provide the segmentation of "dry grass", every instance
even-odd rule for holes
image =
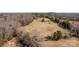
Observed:
[[[54,32],[58,30],[62,31],[62,33],[64,33],[64,29],[60,28],[56,23],[52,22],[49,24],[49,22],[42,22],[38,21],[42,18],[38,18],[40,19],[35,20],[30,24],[24,27],[18,28],[20,30],[26,31],[30,33],[30,35],[37,35],[37,34],[46,36],[49,35]],[[46,18],[45,17],[45,19],[46,19]]]

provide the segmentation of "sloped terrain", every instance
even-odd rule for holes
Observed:
[[[21,30],[29,32],[31,36],[37,35],[41,35],[45,36],[49,35],[54,32],[58,30],[62,31],[62,33],[65,32],[64,29],[60,28],[56,23],[52,22],[48,19],[46,17],[45,20],[49,20],[49,21],[43,22],[39,21],[43,18],[38,18],[40,19],[35,20],[30,24],[26,26],[18,28],[20,29],[18,30]]]
[[[29,13],[23,14],[17,14],[19,13],[12,14],[14,13],[10,14],[6,13],[7,14],[2,13],[4,14],[0,14],[0,36],[4,37],[3,38],[3,39],[7,39],[9,35],[11,35],[13,31],[19,27],[29,24],[31,21],[32,23],[33,18],[32,20],[32,14],[27,14]]]
[[[42,18],[38,18],[38,19],[33,21],[33,22],[26,26],[18,28],[18,30],[23,30],[21,31],[29,32],[29,33],[32,39],[34,36],[37,37],[36,42],[40,45],[44,47],[51,47],[56,46],[54,47],[59,46],[79,46],[79,43],[78,38],[72,37],[73,38],[63,39],[56,41],[47,40],[45,37],[52,34],[54,32],[58,30],[60,30],[62,33],[63,34],[68,31],[64,30],[66,29],[63,29],[56,24],[56,23],[50,21],[49,19],[45,18],[43,19],[46,21],[42,22],[41,23]],[[33,40],[35,40],[34,38]]]
[[[64,35],[66,33],[68,37],[69,33],[68,35],[69,31],[61,27],[56,23],[52,21],[49,20],[51,19],[46,18],[42,18],[38,17],[40,18],[32,19],[33,20],[30,24],[23,26],[22,25],[19,27],[17,27],[17,34],[18,32],[17,37],[15,37],[12,39],[6,42],[3,46],[8,47],[72,47],[79,46],[79,38],[73,37],[65,38],[67,39],[61,38],[60,40],[56,41],[51,40],[46,38],[46,37],[51,35],[53,33],[57,31],[61,31],[62,35]]]

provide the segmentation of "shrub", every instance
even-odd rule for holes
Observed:
[[[3,40],[0,40],[0,47],[3,46],[4,42]]]
[[[54,21],[52,17],[48,18],[51,20],[49,21]]]
[[[6,31],[5,27],[2,27],[2,38],[5,39],[6,33]]]
[[[53,17],[49,17],[50,20],[52,21],[56,20],[55,19],[54,15]]]
[[[65,39],[68,38],[66,35],[62,37]]]
[[[3,39],[1,35],[0,38],[1,41]]]
[[[27,46],[28,47],[32,46],[32,44],[30,36],[28,32],[19,31],[17,34],[17,38],[20,43],[23,47]]]
[[[0,48],[4,43],[4,41],[1,35],[0,37]]]
[[[23,20],[18,21],[21,23],[21,26],[25,26],[25,24]]]
[[[54,22],[59,23],[59,18],[55,18]]]
[[[54,32],[51,36],[47,36],[46,39],[53,40],[57,41],[58,40],[62,38],[62,34],[61,31],[58,31]]]
[[[71,31],[71,36],[78,37],[79,39],[79,29],[78,29]]]
[[[77,31],[76,29],[76,34],[79,35],[79,28]]]
[[[40,21],[43,22],[44,22],[44,18]]]
[[[47,36],[44,38],[51,40],[52,38],[52,36]]]
[[[36,19],[35,15],[34,17],[33,15],[33,19]]]
[[[60,24],[63,28],[70,29],[70,25],[69,21],[64,21],[61,23]]]
[[[46,15],[43,17],[48,18],[50,17]]]
[[[22,25],[20,26],[24,26],[27,25],[33,21],[33,15],[31,14],[27,14],[25,15],[21,15],[19,21],[19,23]]]
[[[12,39],[14,37],[11,35],[9,35],[7,39],[8,41]]]
[[[15,28],[11,28],[13,29],[12,35],[13,37],[17,37],[17,30]]]
[[[71,36],[72,38],[71,33],[64,33],[62,38],[65,39],[71,38]]]
[[[55,32],[54,32],[52,40],[57,40],[61,39],[62,35],[61,31],[57,31]]]

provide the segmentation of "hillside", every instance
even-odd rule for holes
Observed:
[[[77,39],[79,38],[73,38],[75,37],[71,38],[70,38],[66,40],[67,39],[62,39],[58,41],[49,41],[51,40],[45,41],[46,40],[45,37],[52,34],[54,32],[58,30],[59,30],[63,33],[67,32],[66,31],[66,30],[59,27],[56,23],[52,22],[48,19],[45,18],[45,20],[49,20],[50,21],[43,22],[39,21],[43,18],[38,18],[40,19],[35,20],[30,24],[24,27],[20,28],[21,30],[29,32],[31,36],[40,36],[40,39],[38,40],[44,40],[38,43],[42,44],[41,45],[45,47],[45,46],[49,47],[47,46],[77,46],[78,45],[79,46],[78,42],[79,42]],[[76,40],[75,41],[75,39],[76,39]]]
[[[29,24],[31,21],[32,23],[32,14],[27,14],[29,13],[24,14],[14,13],[9,14],[7,13],[4,13],[0,14],[0,36],[1,36],[5,39],[9,38],[7,37],[11,35],[13,31],[17,29],[19,27]]]
[[[36,43],[37,43],[42,47],[57,47],[55,46],[59,47],[60,45],[60,47],[65,46],[63,47],[74,46],[79,46],[79,39],[78,41],[79,38],[74,37],[66,39],[61,39],[57,41],[54,41],[46,39],[47,36],[51,36],[50,35],[58,30],[59,30],[63,33],[61,34],[68,33],[68,31],[58,26],[59,25],[55,23],[50,21],[48,18],[45,18],[43,19],[46,21],[42,22],[41,21],[43,18],[36,18],[38,19],[34,19],[33,22],[28,25],[21,27],[18,28],[18,31],[22,31],[30,33],[29,34],[33,41],[34,39]],[[12,43],[12,39],[11,41],[8,41],[10,42],[6,44],[3,46],[7,46],[5,45],[10,44],[8,45],[11,46],[13,46],[15,44],[13,43],[14,44],[9,45],[11,44],[9,43]],[[14,39],[16,40],[13,39],[15,43],[16,45],[16,41],[18,40]],[[35,38],[36,36],[36,40]]]

